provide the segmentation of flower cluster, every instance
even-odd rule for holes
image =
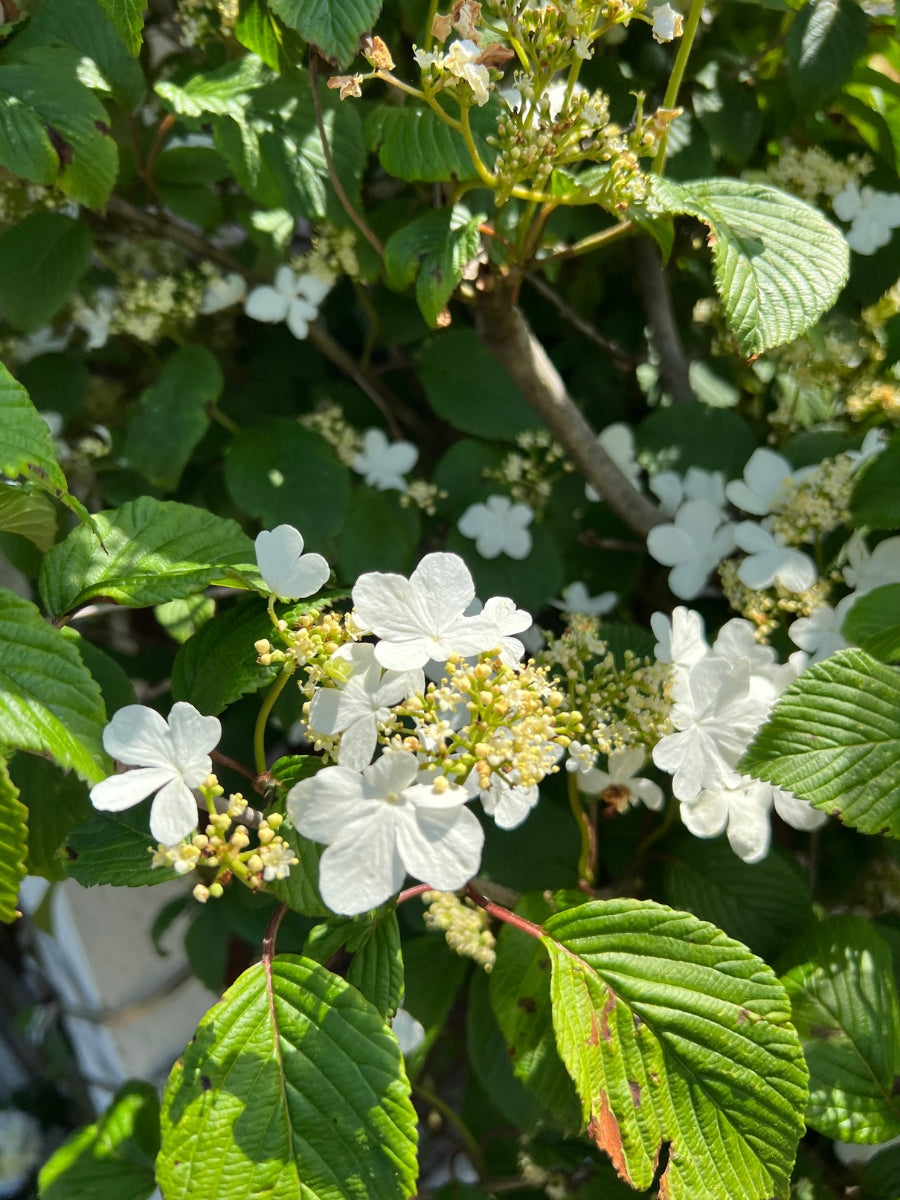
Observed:
[[[458,955],[470,958],[490,973],[494,965],[496,957],[496,940],[490,928],[488,915],[483,909],[475,907],[451,892],[427,891],[421,897],[428,907],[423,915],[426,928],[443,932],[449,947]]]

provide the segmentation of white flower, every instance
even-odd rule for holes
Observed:
[[[0,1197],[10,1197],[19,1192],[40,1160],[43,1140],[40,1126],[34,1117],[17,1109],[0,1109]]]
[[[309,724],[312,731],[331,736],[342,734],[337,759],[339,765],[360,771],[370,764],[376,748],[378,724],[390,719],[392,706],[411,695],[424,690],[424,675],[421,670],[405,672],[385,671],[375,657],[375,646],[364,642],[341,647],[332,657],[350,662],[352,673],[340,687],[318,689],[312,699],[309,715]]]
[[[645,753],[639,746],[609,753],[607,772],[594,767],[578,776],[578,789],[588,795],[610,793],[604,797],[621,812],[641,800],[648,809],[656,811],[662,809],[664,802],[664,793],[657,783],[637,776],[645,764]]]
[[[594,768],[596,757],[596,751],[589,745],[583,744],[574,739],[567,748],[566,770],[570,772],[586,773]]]
[[[862,464],[883,451],[887,444],[886,432],[879,428],[873,428],[867,432],[859,449],[845,451],[846,455],[856,463],[858,469]]]
[[[862,255],[871,255],[890,242],[893,230],[900,226],[900,195],[881,192],[867,186],[861,189],[851,181],[832,200],[833,210],[840,220],[853,223],[846,235],[846,240],[851,249]]]
[[[840,601],[836,607],[825,604],[814,610],[810,616],[797,619],[788,627],[788,635],[795,644],[810,655],[809,664],[815,663],[846,647],[848,643],[841,632],[843,623],[848,611],[858,598],[857,594],[852,593]]]
[[[230,307],[244,300],[246,293],[246,282],[243,276],[236,272],[231,272],[225,275],[217,275],[212,277],[206,285],[199,311],[202,315],[210,315]]]
[[[614,609],[618,601],[618,595],[614,592],[603,592],[596,596],[590,596],[588,589],[583,582],[577,581],[562,589],[562,599],[549,601],[550,605],[568,613],[576,613],[591,616],[602,616]]]
[[[523,610],[517,609],[514,602],[508,597],[491,597],[481,609],[481,617],[495,638],[494,645],[499,648],[501,660],[509,666],[515,667],[520,661],[524,652],[523,641],[513,636],[517,633],[528,633],[536,627],[530,622],[530,614]]]
[[[803,831],[810,831],[821,826],[829,818],[827,813],[812,807],[808,802],[796,796],[792,792],[773,786],[772,790],[773,806],[783,821],[794,828]]]
[[[445,776],[430,786],[418,783],[419,765],[415,755],[404,751],[389,751],[360,773],[341,766],[329,767],[295,785],[287,795],[287,811],[296,829],[305,836],[328,845],[320,860],[319,887],[323,900],[336,914],[355,915],[381,905],[400,889],[407,874],[448,892],[462,887],[478,871],[484,836],[479,820],[465,806],[469,793],[458,785],[447,785]]]
[[[458,520],[457,527],[464,536],[474,539],[478,553],[485,558],[491,559],[503,554],[516,560],[526,559],[532,548],[532,535],[527,527],[535,515],[528,505],[514,502],[507,496],[492,495],[484,502],[470,505]]]
[[[325,585],[330,575],[330,568],[324,557],[316,553],[303,554],[304,540],[300,532],[290,525],[284,524],[271,531],[263,531],[256,537],[255,546],[258,569],[265,582],[273,594],[284,600],[305,598],[316,593]]]
[[[316,319],[319,307],[335,281],[330,277],[308,274],[298,276],[286,265],[277,270],[273,286],[261,286],[252,290],[245,302],[245,313],[254,320],[270,323],[286,322],[290,330],[297,339],[304,339],[308,336],[310,322]]]
[[[683,19],[682,14],[673,9],[669,2],[656,7],[653,11],[652,37],[660,44],[669,42],[682,35],[683,29]]]
[[[727,497],[737,508],[755,515],[762,516],[778,511],[783,507],[791,486],[803,477],[804,472],[794,472],[788,459],[766,448],[757,448],[744,467],[743,480],[730,481],[725,488]]]
[[[489,790],[482,790],[480,794],[483,808],[492,817],[499,828],[509,830],[518,827],[527,817],[539,800],[539,789],[536,784],[526,787],[509,783],[500,772],[493,771]]]
[[[285,879],[289,877],[292,866],[298,862],[291,846],[285,842],[278,846],[270,845],[262,848],[265,852],[263,872],[263,878],[265,882],[272,882]]]
[[[672,592],[681,599],[692,599],[701,592],[710,573],[734,548],[734,538],[731,524],[722,522],[720,510],[709,500],[699,499],[686,502],[679,510],[673,524],[659,525],[650,530],[647,539],[647,549],[657,562],[673,568],[669,575],[669,586]]]
[[[683,477],[673,471],[659,472],[648,481],[649,488],[660,502],[660,509],[667,516],[674,517],[682,504],[689,500],[700,499],[709,500],[724,513],[726,503],[724,474],[719,471],[709,472],[701,468],[691,466]]]
[[[694,836],[706,838],[715,837],[725,830],[734,852],[747,863],[758,862],[767,855],[770,839],[770,812],[772,801],[772,785],[743,776],[735,786],[703,790],[693,801],[682,803],[680,811],[683,823]]]
[[[845,582],[855,590],[857,598],[883,585],[900,582],[900,537],[892,537],[880,542],[870,554],[861,535],[856,531],[846,543],[844,550],[848,561],[843,571]]]
[[[583,60],[590,59],[593,54],[593,50],[590,37],[587,35],[574,39],[573,48],[577,57]]]
[[[72,322],[87,334],[86,349],[91,350],[102,348],[108,340],[111,320],[115,309],[116,293],[112,288],[102,287],[94,292],[93,305],[89,305],[82,297],[76,297],[72,305]]]
[[[764,589],[776,582],[796,593],[801,593],[812,587],[818,577],[814,562],[804,553],[786,546],[781,535],[773,534],[755,522],[746,521],[734,526],[734,536],[737,546],[749,555],[741,563],[738,570],[738,578],[749,588]]]
[[[660,612],[652,614],[650,621],[652,631],[658,640],[654,647],[654,655],[660,662],[671,663],[674,667],[688,669],[710,652],[706,641],[703,617],[693,610],[678,605],[673,611],[670,619]]]
[[[604,428],[598,436],[598,442],[635,489],[640,489],[641,477],[641,469],[636,457],[634,435],[630,426],[623,422],[616,422]],[[589,484],[585,484],[585,498],[595,502],[600,500],[600,494]]]
[[[453,43],[444,57],[442,66],[452,74],[465,80],[472,89],[476,102],[481,107],[489,101],[490,77],[487,67],[476,63],[481,54],[479,47],[468,38]]]
[[[117,711],[103,732],[103,744],[108,754],[120,762],[136,769],[112,776],[91,788],[90,799],[97,810],[118,812],[134,806],[153,793],[157,793],[151,809],[150,830],[155,840],[170,847],[195,830],[197,823],[197,805],[192,789],[200,786],[211,772],[210,752],[220,741],[221,725],[217,718],[200,714],[191,704],[180,701],[173,704],[168,722],[153,709],[140,705],[129,705]]]
[[[365,483],[378,490],[395,489],[406,493],[407,485],[404,476],[416,463],[419,453],[414,444],[404,441],[391,443],[381,429],[371,428],[363,434],[363,450],[353,461],[353,470],[364,476]]]
[[[531,616],[504,597],[491,598],[478,616],[465,616],[466,609],[474,598],[474,585],[470,572],[460,557],[450,553],[433,553],[424,557],[408,580],[398,574],[374,572],[361,575],[352,591],[357,625],[375,634],[380,640],[375,648],[376,658],[386,669],[409,670],[423,667],[431,659],[444,662],[454,653],[466,657],[496,648],[504,637],[529,628]]]

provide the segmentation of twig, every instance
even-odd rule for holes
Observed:
[[[601,334],[595,327],[565,301],[540,275],[532,274],[525,277],[529,284],[557,308],[563,317],[583,336],[610,355],[620,369],[627,371],[635,369],[644,359],[630,354],[615,342]]]
[[[643,537],[655,526],[666,521],[661,511],[633,486],[600,444],[596,434],[570,396],[560,375],[531,329],[520,309],[512,303],[507,280],[495,275],[476,296],[476,327],[481,339],[522,391],[532,407],[581,472],[609,506],[628,526]]]
[[[273,913],[267,925],[263,941],[262,959],[267,979],[267,987],[271,988],[271,968],[272,960],[275,954],[277,936],[281,924],[288,911],[288,906],[281,903]]]
[[[351,202],[336,172],[323,117],[321,98],[319,91],[317,66],[318,58],[315,50],[311,50],[309,60],[310,82],[314,115],[322,147],[329,179],[341,205],[355,225],[371,245],[382,260],[384,256],[384,247],[376,235],[355,208]]]
[[[693,402],[695,398],[689,375],[689,364],[683,350],[674,314],[668,283],[656,244],[648,236],[635,240],[634,248],[642,297],[649,324],[653,345],[659,357],[659,374],[666,392],[677,403]]]

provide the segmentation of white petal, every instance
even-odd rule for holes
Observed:
[[[284,321],[287,315],[290,303],[289,299],[270,286],[261,286],[252,290],[245,301],[244,310],[247,316],[262,322],[277,323]]]
[[[441,620],[453,619],[462,614],[475,596],[474,582],[467,566],[459,556],[451,553],[434,553],[424,556],[409,580],[429,598],[430,605]]]
[[[401,813],[396,832],[398,852],[408,872],[416,878],[441,890],[457,890],[476,874],[480,864],[484,833],[478,820],[468,808],[458,807],[451,809],[424,810],[420,808],[405,810]]]
[[[707,790],[701,792],[694,801],[682,804],[680,810],[682,821],[692,834],[699,837],[716,837],[726,828],[729,817],[729,808],[726,796],[722,791],[715,792]]]
[[[164,845],[173,845],[197,830],[198,812],[196,801],[193,794],[180,778],[172,780],[159,791],[152,804],[150,818],[150,830],[156,841]]]
[[[382,802],[367,795],[362,776],[357,772],[341,766],[322,769],[317,774],[294,785],[287,794],[287,811],[294,827],[305,836],[317,841],[327,843],[336,840],[350,824],[375,816]]]
[[[316,309],[303,299],[298,298],[291,301],[287,313],[286,322],[292,334],[299,340],[303,340],[309,335],[309,322],[315,320],[318,314]]]
[[[110,756],[125,764],[132,765],[177,768],[169,727],[164,718],[155,710],[143,705],[128,705],[117,711],[103,733],[103,745]]]
[[[814,808],[808,802],[797,797],[791,792],[775,787],[773,791],[773,798],[774,806],[778,814],[788,825],[797,830],[808,831],[818,828],[828,820],[828,813]]]
[[[348,725],[342,734],[338,755],[339,765],[362,771],[370,764],[377,745],[377,729],[375,717],[371,714],[360,718]]]
[[[350,828],[347,834],[325,850],[320,860],[319,875],[319,890],[327,906],[334,912],[346,915],[355,915],[376,907],[385,902],[402,887],[406,872],[397,850],[390,808],[384,806],[384,819],[358,823]]]
[[[189,787],[197,787],[205,781],[213,766],[208,753],[218,745],[222,734],[221,724],[216,717],[201,715],[195,707],[187,702],[179,701],[174,704],[169,715],[169,724],[176,761],[179,765],[185,782]]]
[[[174,773],[170,767],[142,767],[109,777],[91,788],[90,798],[93,805],[97,810],[117,812],[125,810],[139,803],[168,782],[172,780]]]

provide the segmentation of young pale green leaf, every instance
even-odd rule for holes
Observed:
[[[75,826],[91,818],[93,813],[86,787],[73,772],[64,773],[51,762],[31,754],[16,754],[10,764],[10,775],[27,807],[28,837],[28,873],[53,881],[66,878],[66,856],[63,847],[67,836]]]
[[[46,423],[34,407],[25,388],[0,363],[0,472],[11,479],[23,477],[67,506],[90,526],[91,519],[83,505],[69,493],[65,477],[58,463],[52,437]]]
[[[381,10],[382,0],[270,0],[269,7],[285,24],[318,49],[324,58],[342,68],[348,66],[358,54],[359,37],[373,28]]]
[[[155,849],[149,830],[149,816],[151,803],[149,799],[136,807],[117,813],[99,812],[70,832],[65,845],[70,855],[66,873],[85,887],[101,885],[136,887],[166,882],[177,877],[173,869],[167,866],[153,866],[151,851]]]
[[[277,70],[279,65],[279,40],[274,25],[273,19],[268,10],[265,0],[242,0],[240,12],[234,27],[234,37],[246,48],[258,56],[270,68]]]
[[[116,1196],[117,1200],[146,1200],[155,1190],[154,1161],[159,1148],[159,1103],[155,1088],[149,1084],[134,1081],[124,1085],[117,1093],[109,1107],[97,1122],[78,1131],[68,1138],[42,1167],[38,1183],[42,1200],[97,1200],[102,1196]]]
[[[83,780],[94,784],[107,775],[108,762],[100,744],[107,718],[99,689],[70,640],[43,619],[36,606],[8,591],[0,591],[0,745],[48,755],[62,767],[74,769]]]
[[[794,966],[781,978],[792,1003],[793,1021],[799,1033],[810,1074],[810,1094],[806,1123],[828,1136],[851,1142],[878,1143],[900,1134],[900,1007],[893,975],[891,949],[865,918],[845,914],[827,919],[789,952]]]
[[[0,63],[0,163],[13,172],[38,183],[55,184],[72,199],[93,208],[102,208],[115,182],[118,168],[118,150],[110,131],[106,108],[78,78],[82,55],[71,46],[34,47],[17,55],[17,61]]]
[[[390,1019],[403,999],[404,976],[399,929],[395,910],[380,913],[373,919],[336,919],[317,925],[312,931],[304,947],[304,955],[326,966],[335,955],[351,957],[349,967],[341,972],[384,1017]]]
[[[578,1128],[580,1121],[579,1101],[571,1079],[560,1058],[553,1031],[550,986],[545,955],[537,940],[509,925],[504,925],[498,937],[496,962],[490,977],[490,1002],[505,1042],[515,1076],[538,1097],[549,1119],[557,1126],[570,1131]],[[516,907],[517,914],[533,921],[543,921],[553,910],[543,895],[531,893],[525,895]]]
[[[140,53],[145,7],[144,0],[97,0],[112,21],[126,45],[131,55],[136,56]]]
[[[280,669],[277,665],[260,666],[254,643],[272,634],[272,624],[263,601],[255,596],[242,598],[238,603],[225,609],[203,625],[179,650],[172,669],[172,699],[188,701],[205,714],[216,715],[242,695],[260,690],[276,679]]]
[[[900,837],[900,671],[877,661],[861,650],[847,648],[808,668],[781,696],[740,763],[739,769],[784,788],[863,832]]]
[[[637,1189],[651,1186],[663,1144],[668,1143],[668,1160],[659,1182],[660,1194],[675,1200],[766,1200],[788,1196],[791,1170],[803,1127],[807,1074],[785,991],[769,968],[740,944],[695,917],[647,901],[619,900],[591,902],[549,918],[542,941],[551,956],[553,1021],[560,1053],[577,1086],[591,1139],[609,1155],[620,1176]]]
[[[156,85],[156,92],[176,114],[194,118],[209,114],[231,117],[243,123],[246,108],[251,103],[252,93],[274,78],[271,71],[255,54],[247,54],[210,71],[193,73],[183,87],[165,79]]]
[[[259,1200],[274,1196],[303,1196],[311,1200],[404,1200],[414,1192],[416,1173],[416,1119],[398,1045],[379,1012],[347,982],[309,959],[286,955],[248,969],[203,1020],[170,1077],[163,1098],[162,1147],[157,1164],[158,1181],[167,1200]]]
[[[9,923],[21,915],[17,907],[19,887],[27,872],[26,861],[28,854],[28,809],[19,801],[19,790],[10,778],[5,760],[0,757],[0,922]]]
[[[850,504],[852,523],[857,526],[868,526],[875,529],[895,529],[900,527],[900,448],[900,434],[895,433],[884,450],[868,462],[860,473],[853,491]]]
[[[869,654],[883,662],[890,662],[900,659],[900,584],[887,584],[868,593],[856,601],[847,614],[842,627],[842,632],[846,640],[858,645]]]
[[[743,355],[755,355],[794,339],[810,327],[832,306],[849,273],[849,250],[843,235],[809,204],[766,185],[725,178],[680,183],[656,177],[653,189],[654,198],[666,212],[691,214],[710,227],[716,285],[728,323]]]
[[[256,578],[254,545],[236,523],[191,506],[145,496],[112,510],[95,515],[96,534],[81,526],[48,553],[42,565],[39,584],[43,600],[52,616],[60,616],[97,597],[131,607],[149,606],[194,593],[215,582],[244,588],[244,577]]]
[[[855,60],[865,49],[867,33],[867,19],[864,10],[853,0],[809,0],[796,15],[786,38],[786,59],[789,85],[799,108],[810,111],[832,98],[851,74]]]
[[[792,856],[774,846],[763,862],[749,864],[738,859],[724,837],[711,841],[689,837],[681,840],[670,851],[664,877],[664,896],[673,908],[685,910],[717,926],[767,960],[774,958],[786,943],[812,923],[813,915],[808,876]]]
[[[171,492],[176,490],[193,451],[209,427],[208,407],[217,403],[224,387],[224,378],[217,358],[203,346],[186,346],[178,349],[166,362],[155,384],[143,394],[139,413],[130,425],[125,445],[125,454],[134,467],[161,490]]]
[[[0,236],[0,308],[12,325],[23,332],[32,332],[48,324],[54,315],[66,304],[88,265],[93,246],[91,234],[83,224],[59,213],[49,212],[33,212]]]
[[[50,500],[44,493],[9,483],[0,483],[0,531],[17,534],[32,542],[40,551],[45,552],[54,544],[57,532],[57,519],[56,510]]]

